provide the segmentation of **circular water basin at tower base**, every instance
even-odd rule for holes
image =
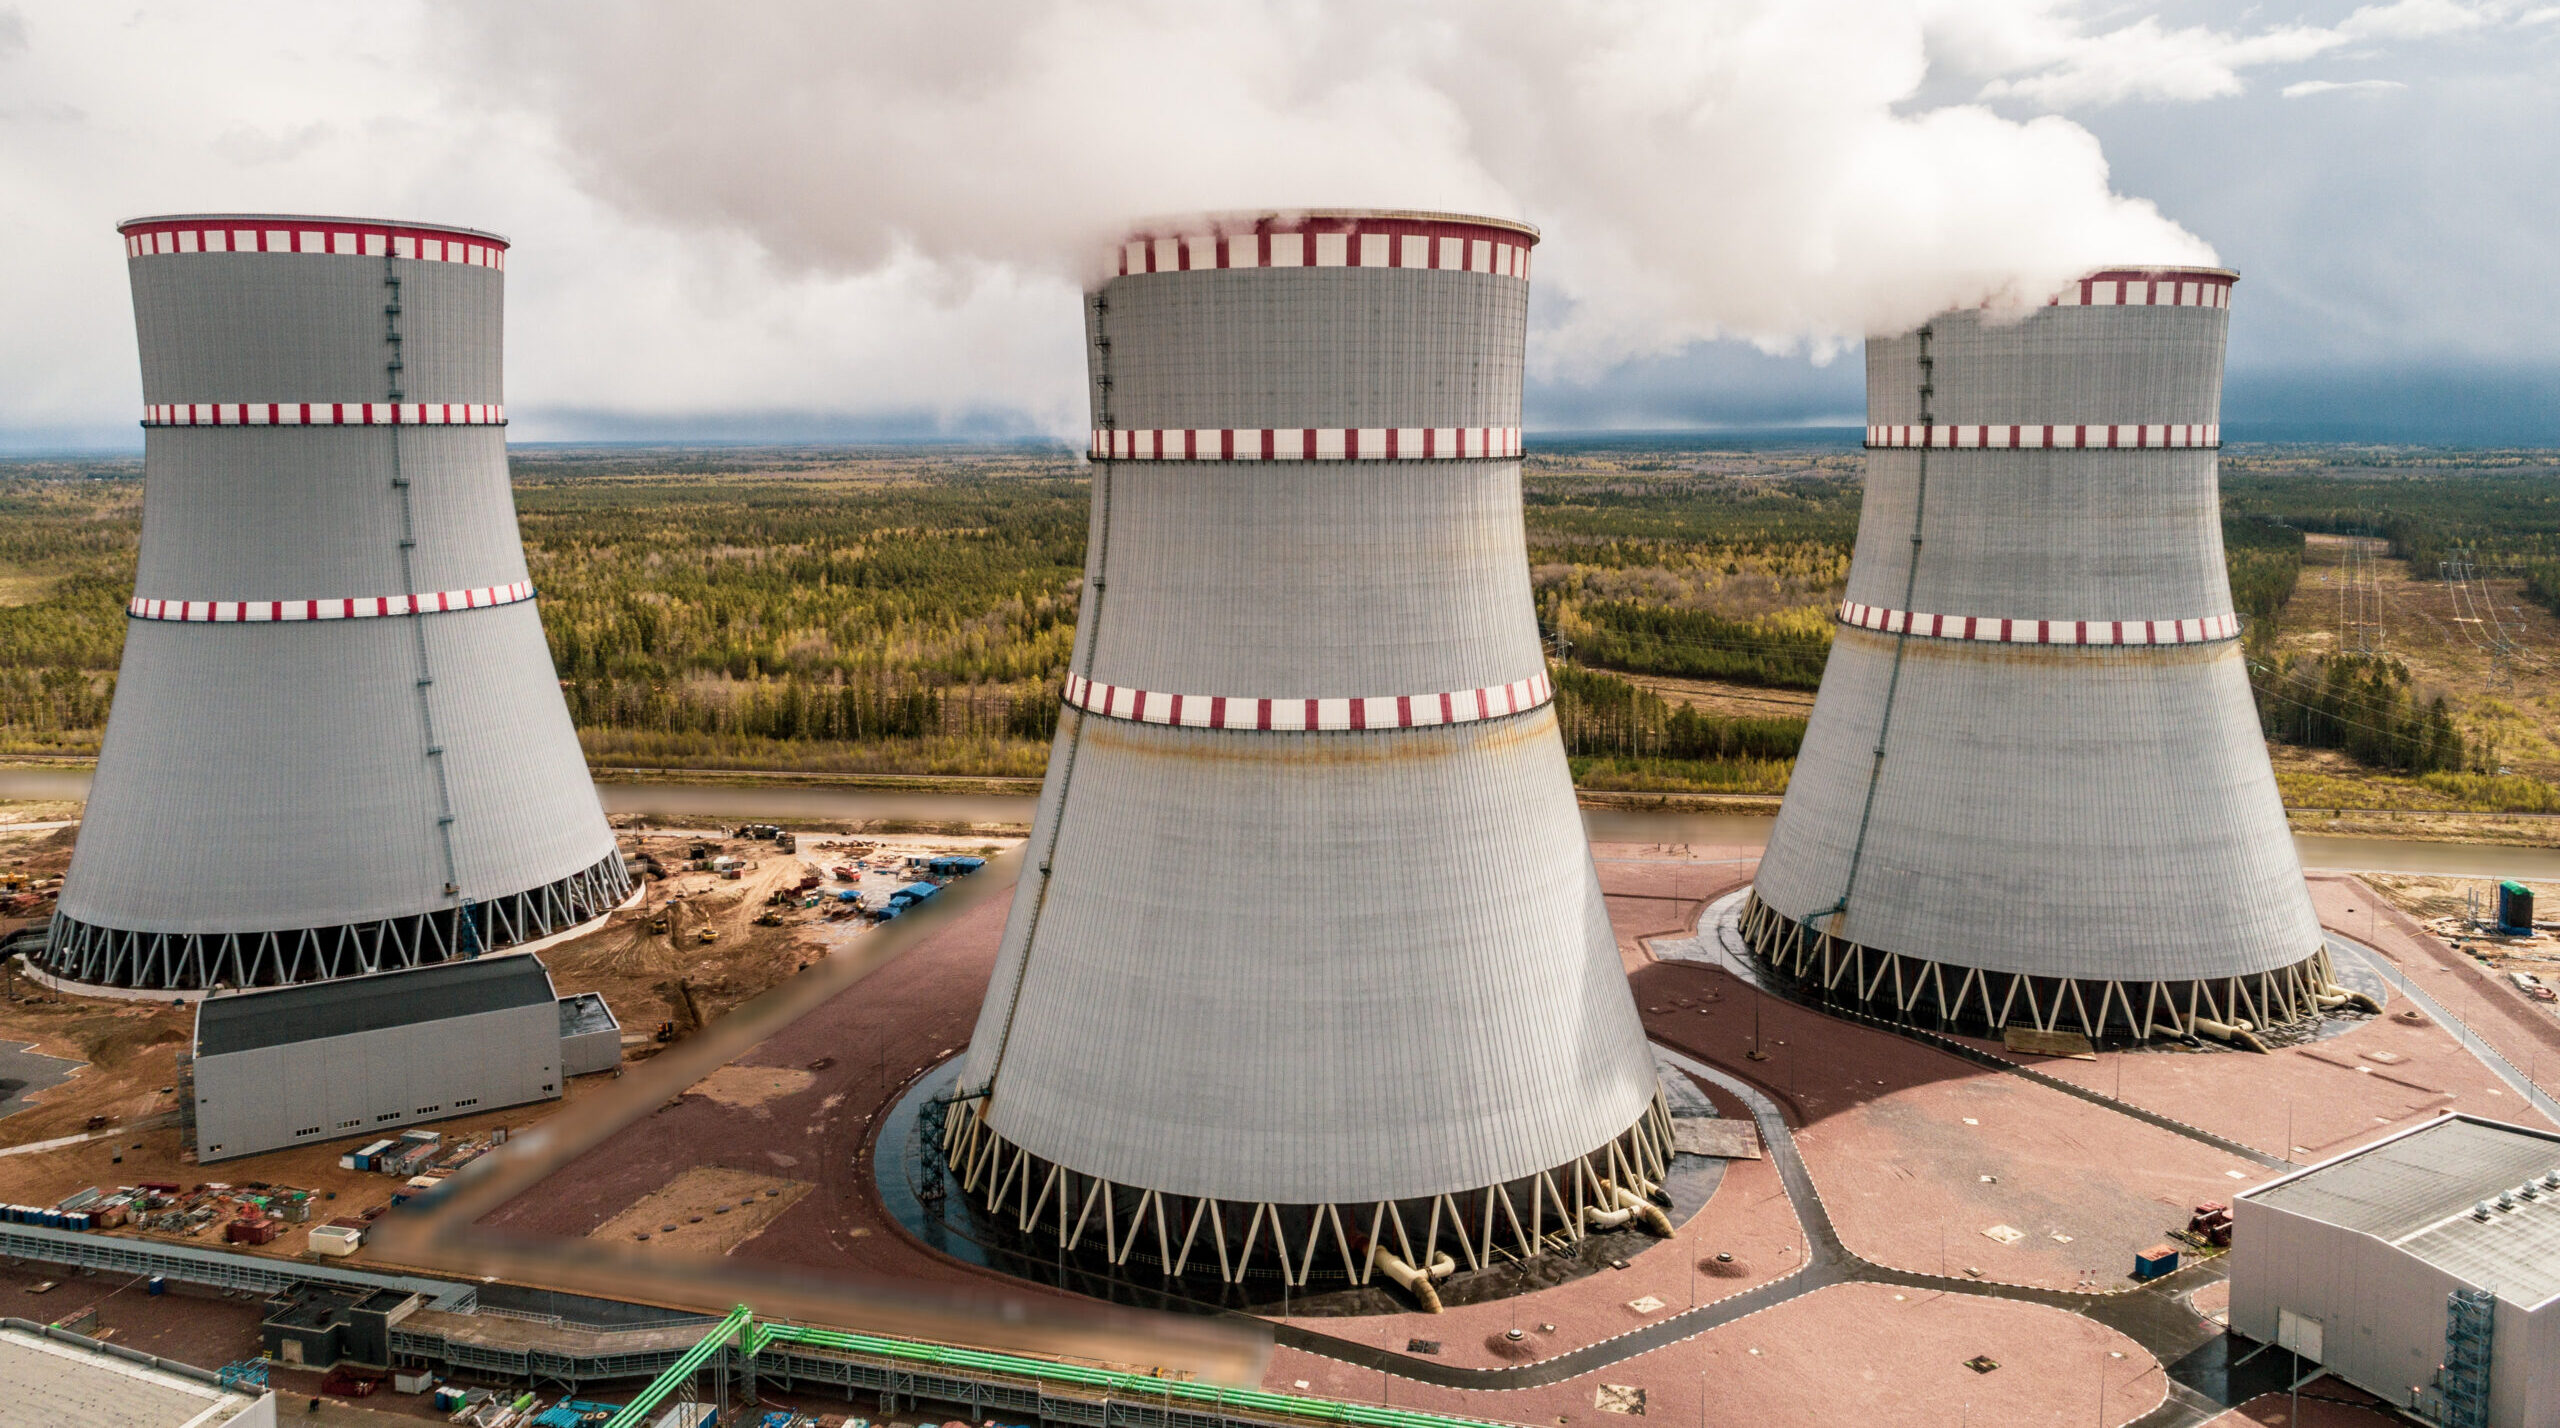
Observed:
[[[1319,1262],[1305,1289],[1286,1286],[1276,1269],[1253,1270],[1231,1285],[1219,1279],[1214,1263],[1175,1279],[1133,1262],[1114,1267],[1108,1254],[1087,1243],[1071,1254],[1062,1252],[1054,1235],[1037,1240],[966,1196],[926,1134],[931,1102],[954,1091],[963,1057],[955,1055],[913,1081],[885,1115],[873,1146],[875,1184],[892,1221],[926,1248],[969,1264],[1113,1303],[1176,1312],[1237,1312],[1324,1317],[1411,1313],[1415,1302],[1377,1273],[1368,1286],[1348,1285]],[[1665,1241],[1633,1225],[1594,1231],[1575,1244],[1551,1233],[1549,1252],[1527,1261],[1504,1250],[1482,1269],[1460,1268],[1434,1285],[1444,1305],[1457,1306],[1537,1292],[1621,1265]],[[1663,1188],[1671,1203],[1665,1214],[1676,1226],[1703,1208],[1723,1180],[1724,1160],[1681,1152],[1672,1156]]]

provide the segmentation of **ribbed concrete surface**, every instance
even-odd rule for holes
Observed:
[[[405,578],[424,591],[499,585],[528,578],[509,485],[502,427],[422,427],[400,431],[399,467],[408,480],[417,539],[406,578],[400,570],[400,503],[392,480],[392,437],[385,428],[303,427],[154,428],[146,433],[147,522],[136,574],[136,592],[146,597],[218,600],[315,599],[406,593]]]
[[[1468,1191],[1562,1166],[1625,1133],[1652,1103],[1655,1073],[1610,935],[1551,708],[1457,727],[1309,734],[1164,728],[1069,711],[1063,718],[1020,886],[962,1084],[993,1087],[989,1123],[1006,1140],[1071,1170],[1137,1187],[1244,1202],[1350,1202]],[[1284,698],[1421,693],[1504,684],[1543,670],[1527,576],[1516,461],[1099,464],[1075,670],[1098,682],[1184,693]],[[1528,290],[1520,279],[1454,270],[1210,269],[1118,277],[1087,302],[1096,428],[1516,426]]]
[[[122,673],[61,911],[91,926],[150,932],[256,932],[363,922],[452,907],[438,822],[444,811],[419,705],[423,672],[446,777],[459,896],[483,902],[541,886],[592,866],[615,850],[561,698],[533,603],[477,611],[280,625],[130,623]],[[136,593],[162,599],[288,599],[383,595],[506,583],[526,574],[507,478],[503,428],[157,428],[147,435],[145,514]],[[385,272],[399,273],[401,397],[413,401],[501,402],[501,272],[459,264],[329,255],[225,253],[130,258],[146,402],[387,401],[392,389]],[[403,573],[401,500],[394,473],[407,479],[413,547]]]
[[[2158,306],[2108,307],[2042,307],[2021,321],[2001,323],[1974,312],[1943,313],[1929,322],[1929,350],[1934,362],[1932,416],[1940,424],[2218,423],[2224,347],[2230,313],[2219,308]],[[1921,419],[1917,334],[1871,339],[1867,345],[1868,424],[1910,423]]]
[[[318,254],[211,253],[129,258],[145,402],[384,401],[386,259]],[[502,271],[454,263],[396,260],[402,281],[400,325],[405,337],[403,399],[414,402],[502,402]]]
[[[1561,1164],[1624,1131],[1653,1097],[1653,1077],[1580,827],[1551,710],[1476,725],[1370,735],[1241,733],[1170,729],[1086,716],[1071,796],[994,1110],[995,1127],[1018,1145],[1092,1175],[1179,1193],[1298,1203],[1419,1195],[1498,1182]],[[1018,933],[1039,880],[1026,877],[993,986],[1008,991],[1024,954]],[[963,1081],[982,1079],[992,1047],[984,1020]]]
[[[1169,692],[1284,698],[1409,694],[1499,686],[1543,670],[1522,536],[1522,509],[1516,462],[1468,462],[1130,463],[1114,466],[1093,517],[1092,548],[1108,543],[1107,619],[1079,629],[1079,656],[1089,649],[1097,680]]]
[[[2049,620],[2190,619],[2230,612],[2213,451],[1934,450],[1926,452],[1928,519],[1916,583],[1911,582],[1913,516],[1923,452],[1881,449],[1868,451],[1868,482],[1846,598],[1864,604],[1926,613]],[[2092,478],[2092,456],[2105,463],[2104,476]]]
[[[1088,333],[1108,336],[1109,399],[1096,402],[1096,424],[1126,428],[1407,427],[1518,426],[1529,285],[1508,276],[1448,271],[1358,268],[1253,268],[1161,273],[1116,279],[1103,290],[1108,306],[1098,314],[1087,304]]]
[[[2092,979],[2185,980],[2271,971],[2312,957],[2321,943],[2256,719],[2238,641],[2164,648],[2058,648],[1897,637],[1839,628],[1801,754],[1755,884],[1762,900],[1783,914],[1862,945],[1957,966]],[[1874,450],[1847,597],[1855,602],[1941,614],[2064,620],[2194,619],[2232,609],[2220,538],[2215,451]],[[2226,311],[2203,307],[2062,307],[2005,326],[1962,312],[1929,323],[1929,414],[1939,423],[2217,423]],[[1868,344],[1870,423],[1920,419],[1921,340],[1913,335]]]

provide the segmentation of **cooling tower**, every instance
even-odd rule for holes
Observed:
[[[123,224],[141,353],[146,459],[143,530],[119,685],[45,964],[79,982],[162,989],[279,984],[415,965],[520,942],[580,923],[618,902],[629,884],[580,754],[538,620],[508,485],[500,359],[504,241],[469,230],[320,218],[193,216]]]
[[[1037,1242],[1163,1273],[1303,1282],[1537,1255],[1547,1236],[1646,1217],[1668,1153],[1668,1124],[1577,813],[1535,622],[1524,547],[1518,430],[1532,229],[1480,219],[1363,211],[1261,219],[1127,243],[1087,302],[1094,485],[1084,595],[1058,734],[1020,886],[944,1140],[964,1190]]]
[[[2232,272],[2178,269],[2098,272],[2020,322],[1949,312],[1908,335],[1868,343],[1868,480],[1845,601],[1805,741],[1743,917],[1755,953],[1825,997],[1923,1024],[2145,1036],[2185,1032],[2196,1020],[2264,1026],[2298,1020],[2330,991],[2327,961],[2255,715],[2224,563],[2217,488],[2220,389]]]

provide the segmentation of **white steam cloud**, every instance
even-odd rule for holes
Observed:
[[[1930,15],[1914,4],[1764,0],[1197,4],[1174,0],[1001,0],[972,6],[850,6],[822,1],[709,8],[676,0],[569,8],[484,4],[468,61],[492,96],[546,112],[594,192],[672,229],[734,232],[815,276],[922,259],[959,295],[999,273],[1083,282],[1102,249],[1138,217],[1237,209],[1354,206],[1450,209],[1524,218],[1542,226],[1540,359],[1583,372],[1716,336],[1821,353],[1956,304],[2037,302],[2082,270],[2115,263],[2210,263],[2214,251],[2140,199],[2114,194],[2097,140],[2059,116],[2014,121],[1974,104],[1914,104],[1931,66]]]
[[[132,440],[139,395],[118,218],[187,210],[346,213],[465,223],[510,234],[508,393],[518,438],[1073,430],[1084,421],[1077,293],[1104,245],[1136,218],[1240,209],[1357,206],[1473,210],[1541,225],[1531,357],[1557,389],[1594,384],[1617,364],[1719,337],[1822,358],[1951,305],[2028,303],[2099,264],[2210,261],[2208,245],[2114,183],[2097,138],[2064,114],[2117,105],[2110,130],[2142,146],[2151,122],[2120,112],[2262,91],[2293,118],[2258,107],[2221,162],[2183,166],[2189,202],[2257,265],[2253,315],[2316,287],[2314,339],[2420,328],[2447,350],[2547,351],[2548,320],[2532,304],[2548,190],[2511,183],[2517,134],[2539,134],[2556,10],[2547,0],[2322,0],[2328,19],[2273,12],[2192,24],[2119,0],[979,0],[975,3],[418,0],[235,0],[218,7],[0,0],[0,247],[22,280],[0,286],[0,447]],[[2430,197],[2372,225],[2367,157],[2331,155],[2329,202],[2252,223],[2253,189],[2293,191],[2295,154],[2339,124],[2433,93],[2422,112],[2459,130],[2395,127],[2394,183]],[[2524,77],[2447,88],[2447,55]],[[2406,250],[2469,253],[2411,279]],[[2364,250],[2332,242],[2339,224],[2366,233]]]

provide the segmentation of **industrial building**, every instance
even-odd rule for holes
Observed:
[[[1129,240],[1086,302],[1094,474],[1084,600],[1030,853],[943,1141],[963,1189],[1018,1234],[1143,1274],[1369,1283],[1374,1270],[1432,1303],[1431,1275],[1544,1252],[1549,1234],[1662,1219],[1649,1198],[1670,1156],[1666,1115],[1575,806],[1528,581],[1519,474],[1519,419],[1533,229],[1495,220],[1409,213],[1335,212],[1238,219]]]
[[[511,946],[585,923],[623,899],[630,883],[586,771],[536,613],[507,478],[500,340],[506,241],[442,226],[307,217],[191,216],[122,224],[143,374],[146,469],[143,530],[116,697],[43,966],[80,983],[177,990],[273,985],[380,971]]]
[[[260,1325],[261,1348],[267,1358],[288,1366],[326,1369],[343,1363],[385,1370],[393,1365],[392,1331],[427,1301],[425,1295],[396,1289],[302,1285],[277,1298]]]
[[[1816,705],[1742,919],[1754,954],[1816,995],[1897,1020],[1998,1031],[2012,1026],[2117,1038],[2204,1033],[2244,1040],[2339,1000],[2256,718],[2224,561],[2218,496],[2219,400],[2233,273],[2187,268],[2100,271],[2022,317],[1961,310],[1868,345],[1867,484],[1848,586]]]
[[[2237,1198],[2230,1268],[2230,1327],[2235,1334],[2292,1351],[2389,1403],[2449,1428],[2560,1428],[2560,1134],[2458,1114],[2450,1114],[2243,1193]]]
[[[602,995],[587,991],[558,999],[561,1074],[570,1077],[617,1069],[621,1059],[621,1027]]]
[[[619,1030],[603,1012],[613,1040],[610,1060],[600,1055],[591,994],[560,999],[543,963],[531,952],[436,963],[372,975],[205,997],[198,1005],[193,1048],[191,1110],[198,1159],[209,1162],[559,1097],[574,1049],[577,1066],[605,1071],[619,1062]]]
[[[0,1321],[0,1420],[60,1428],[274,1428],[277,1421],[274,1396],[260,1377],[228,1382],[222,1375],[15,1317]]]

